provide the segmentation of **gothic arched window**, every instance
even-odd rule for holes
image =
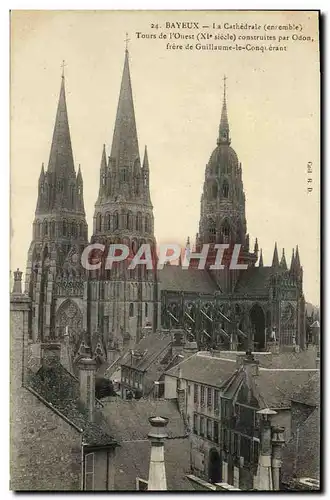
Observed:
[[[109,231],[111,230],[111,218],[109,213],[107,213],[105,218],[106,224],[106,230]]]
[[[55,221],[52,221],[50,227],[50,229],[51,237],[55,237]]]
[[[129,211],[127,213],[127,221],[126,226],[127,224],[127,229],[132,230],[132,226],[133,218],[132,213],[133,212]]]
[[[115,212],[114,213],[114,230],[120,229],[119,228],[119,215],[117,211]]]
[[[229,192],[229,185],[227,180],[224,180],[222,186],[222,194],[224,198],[228,198]]]
[[[146,215],[145,220],[145,232],[149,232],[150,230],[150,219],[149,215]]]
[[[138,212],[137,214],[136,225],[136,229],[137,231],[141,231],[142,229],[142,216],[141,212]]]
[[[210,243],[214,243],[216,239],[216,225],[214,220],[212,219],[211,218],[208,222],[208,233],[209,241]]]
[[[44,236],[48,236],[48,222],[46,221],[45,220],[43,229],[44,231]]]
[[[211,190],[212,196],[212,198],[215,199],[217,198],[218,192],[218,187],[216,182],[213,182],[212,187],[212,192]]]
[[[224,243],[228,242],[230,234],[230,227],[227,221],[225,221],[221,228],[221,232],[222,238]]]
[[[134,315],[134,305],[135,304],[131,303],[129,305],[129,317],[133,317]]]
[[[100,212],[98,215],[97,213],[96,222],[96,229],[97,231],[101,231],[102,225],[102,218]]]
[[[126,182],[128,179],[127,170],[126,168],[122,168],[120,171],[120,181],[122,182]]]
[[[148,303],[145,303],[145,317],[148,317]]]

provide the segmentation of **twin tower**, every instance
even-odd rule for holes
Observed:
[[[89,243],[84,204],[83,181],[80,165],[77,172],[74,164],[65,93],[65,79],[63,73],[49,160],[47,169],[42,165],[38,186],[38,197],[33,226],[33,235],[28,254],[26,274],[26,291],[31,298],[30,337],[34,343],[54,339],[67,343],[73,357],[82,349],[90,349],[102,359],[109,350],[122,348],[133,344],[138,338],[142,328],[146,325],[155,329],[157,324],[157,281],[155,272],[142,269],[130,270],[124,265],[110,270],[104,269],[104,264],[98,271],[88,272],[81,266],[81,254]],[[153,209],[150,196],[148,155],[146,146],[142,163],[140,156],[133,101],[129,64],[129,55],[126,49],[124,66],[111,150],[108,156],[104,145],[101,156],[99,190],[94,212],[92,243],[103,243],[106,247],[113,243],[123,243],[129,246],[133,254],[145,242],[155,248]]]

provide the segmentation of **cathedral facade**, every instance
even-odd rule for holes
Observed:
[[[36,343],[56,339],[68,346],[73,360],[87,350],[102,362],[116,358],[124,351],[134,346],[148,330],[180,328],[202,348],[211,346],[229,349],[250,348],[265,350],[270,341],[281,346],[305,348],[305,305],[302,284],[302,270],[297,247],[293,254],[288,268],[284,254],[279,258],[276,243],[271,267],[264,266],[257,239],[251,252],[245,212],[245,197],[242,178],[242,166],[231,144],[225,89],[216,146],[207,163],[201,201],[201,213],[194,251],[200,252],[204,244],[209,244],[211,257],[216,255],[217,244],[226,244],[223,269],[212,270],[210,260],[201,271],[193,259],[187,271],[179,265],[166,265],[162,270],[148,269],[143,265],[130,270],[127,266],[143,243],[148,243],[156,256],[153,208],[150,195],[150,171],[146,146],[141,161],[135,117],[128,54],[126,50],[113,137],[109,157],[105,146],[100,146],[101,156],[98,195],[95,204],[92,234],[89,240],[84,205],[82,172],[74,166],[65,91],[65,80],[63,74],[47,170],[42,166],[38,186],[38,197],[26,271],[26,290],[32,301],[29,329],[31,341]],[[125,244],[129,249],[129,258],[108,270],[101,255],[99,269],[87,271],[81,263],[81,256],[88,243],[105,245],[105,255],[111,244]],[[230,259],[236,244],[240,244],[239,262],[247,266],[246,270],[230,269]]]

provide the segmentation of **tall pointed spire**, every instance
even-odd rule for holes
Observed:
[[[293,272],[295,267],[295,260],[294,249],[292,249],[292,254],[290,268],[290,272]]]
[[[278,255],[277,244],[275,241],[274,255],[273,253],[272,267],[279,267],[279,260]]]
[[[129,57],[127,47],[125,53],[125,59],[120,92],[118,104],[114,131],[111,152],[111,158],[116,161],[116,167],[123,166],[130,167],[134,166],[134,162],[139,158],[139,153],[138,142],[135,118],[129,63]]]
[[[263,258],[262,249],[260,249],[260,254],[259,263],[259,267],[263,267]]]
[[[227,111],[227,105],[226,86],[226,82],[227,78],[228,77],[224,76],[224,86],[223,101],[221,117],[220,123],[219,130],[218,144],[225,144],[229,145],[231,141],[230,140],[230,134],[228,118]]]
[[[101,161],[101,170],[105,170],[107,168],[107,164],[106,153],[105,144],[103,144],[102,154]]]
[[[147,146],[145,146],[144,156],[143,163],[143,168],[147,171],[149,171],[149,162],[148,157]]]
[[[285,255],[285,250],[283,247],[282,254],[282,255],[280,263],[280,267],[286,270],[287,270],[287,265]]]
[[[296,247],[295,260],[295,264],[297,271],[299,271],[301,266],[300,263],[300,258],[299,254],[298,245]]]
[[[48,172],[56,172],[57,174],[74,173],[74,165],[70,134],[67,109],[65,90],[65,82],[64,73],[62,73],[60,94],[58,104],[54,128],[51,148],[48,167]]]

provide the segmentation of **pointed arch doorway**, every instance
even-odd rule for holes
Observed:
[[[259,304],[254,304],[250,311],[250,318],[252,330],[254,341],[254,349],[259,351],[265,349],[265,316],[264,312],[262,308]]]

